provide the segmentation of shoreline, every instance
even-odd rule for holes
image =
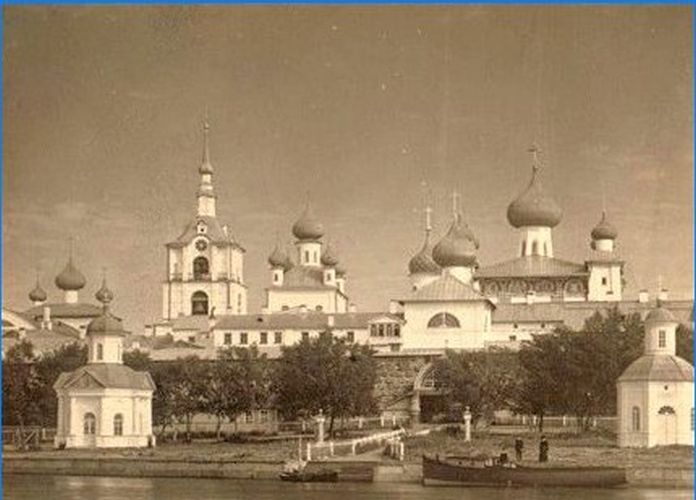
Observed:
[[[279,480],[278,476],[283,469],[284,461],[264,460],[195,459],[166,459],[151,457],[51,457],[14,456],[3,456],[3,466],[4,474],[20,474],[124,477],[173,477],[211,479],[248,479]],[[685,468],[653,468],[626,468],[629,487],[655,487],[669,489],[693,488],[693,469]],[[374,471],[374,482],[397,483],[419,483],[421,479],[421,462],[362,462],[367,467],[372,467]],[[352,462],[338,461],[328,461],[324,462],[338,467],[342,464],[361,462],[358,459]]]

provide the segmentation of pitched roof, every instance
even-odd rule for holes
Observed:
[[[197,229],[198,222],[201,221],[205,223],[207,227],[207,231],[205,235],[213,244],[222,245],[232,245],[244,251],[243,247],[237,243],[231,234],[225,235],[222,227],[217,217],[197,215],[195,219],[190,222],[184,229],[180,236],[174,241],[166,244],[169,247],[179,247],[184,246],[191,242],[195,237],[199,235]]]
[[[475,278],[516,277],[552,277],[575,276],[584,276],[588,274],[585,265],[550,257],[538,256],[526,256],[495,264],[478,269],[475,274]]]
[[[79,334],[76,330],[66,325],[58,324],[53,324],[53,330],[40,329],[32,330],[25,330],[23,339],[31,343],[36,354],[40,354],[52,351],[66,345],[81,341]],[[4,353],[15,345],[21,342],[20,336],[12,331],[8,331],[4,336],[2,340]]]
[[[443,301],[491,301],[472,286],[463,282],[449,274],[445,273],[443,276],[413,292],[409,297],[400,300],[400,302],[420,302]]]
[[[663,355],[645,355],[639,358],[630,365],[618,379],[620,381],[693,381],[694,375],[694,371],[693,366],[683,359],[677,356],[661,354]]]
[[[336,329],[366,329],[369,322],[385,317],[403,324],[403,319],[396,315],[382,312],[344,313],[330,314],[315,312],[308,312],[304,313],[281,313],[250,315],[230,315],[220,317],[214,328],[218,330],[277,330],[290,329],[323,330],[331,328]],[[333,318],[333,326],[329,326],[329,318]]]
[[[22,314],[35,321],[42,318],[44,307],[50,307],[50,314],[52,318],[95,318],[101,316],[103,312],[103,307],[97,305],[86,303],[50,303],[32,307]]]
[[[584,301],[582,302],[556,302],[525,304],[512,304],[508,302],[499,302],[492,315],[492,323],[533,322],[544,322],[551,323],[561,321],[567,326],[576,330],[582,328],[586,319],[598,311],[604,312],[616,307],[624,314],[639,313],[643,319],[655,306],[651,303],[643,303],[636,301],[608,302]],[[686,324],[692,322],[693,301],[671,301],[664,304],[672,312],[679,322]]]
[[[54,389],[61,389],[68,388],[78,381],[83,375],[87,375],[93,379],[99,385],[105,388],[122,389],[155,390],[155,385],[149,373],[145,372],[138,372],[122,364],[110,363],[90,363],[79,368],[75,371],[61,374],[54,385]]]
[[[206,315],[192,315],[190,316],[181,316],[174,319],[172,329],[175,331],[189,330],[204,331],[209,331],[211,323],[210,318]]]

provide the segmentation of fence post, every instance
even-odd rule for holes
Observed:
[[[567,416],[564,414],[562,418],[562,426],[565,427],[567,426]]]
[[[334,456],[334,442],[332,441],[329,442],[330,456]]]
[[[361,416],[359,417],[358,418],[358,428],[361,429],[363,428],[363,417]]]
[[[354,455],[356,454],[356,441],[354,440],[352,440],[351,445],[351,454]]]
[[[392,416],[392,426],[396,426],[396,421],[397,423],[396,416],[394,413]]]
[[[311,443],[307,443],[307,461],[311,461]]]
[[[301,431],[304,433],[306,430],[306,424],[305,420],[302,420],[301,423]]]
[[[383,427],[384,427],[385,419],[384,415],[382,415],[384,414],[380,415],[380,426]]]

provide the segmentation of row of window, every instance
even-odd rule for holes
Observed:
[[[263,331],[259,333],[258,345],[266,345],[270,344],[269,332]],[[248,332],[240,332],[237,344],[241,345],[245,345],[249,344],[249,336]],[[273,344],[283,344],[283,331],[275,331],[273,334]],[[233,333],[231,332],[224,333],[223,342],[224,345],[231,345],[234,343],[233,338]],[[349,330],[346,334],[346,340],[349,342],[355,342],[355,333]],[[301,334],[302,341],[310,339],[310,332],[304,330]]]
[[[96,418],[94,414],[89,412],[84,415],[83,422],[83,433],[86,435],[94,435],[96,432]],[[123,436],[123,415],[119,413],[114,416],[113,423],[113,434],[116,436]]]
[[[370,325],[370,335],[373,337],[400,337],[400,324],[385,324],[379,323]]]

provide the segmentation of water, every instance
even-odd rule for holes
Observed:
[[[555,500],[561,498],[568,500],[691,500],[693,494],[691,490],[638,489],[633,488],[611,489],[512,489],[431,487],[425,488],[417,484],[386,483],[362,484],[341,483],[337,484],[311,484],[283,483],[279,481],[194,479],[138,478],[18,475],[9,475],[3,478],[3,499],[14,500],[44,499],[57,500],[232,500],[365,500],[369,499],[392,500]]]

